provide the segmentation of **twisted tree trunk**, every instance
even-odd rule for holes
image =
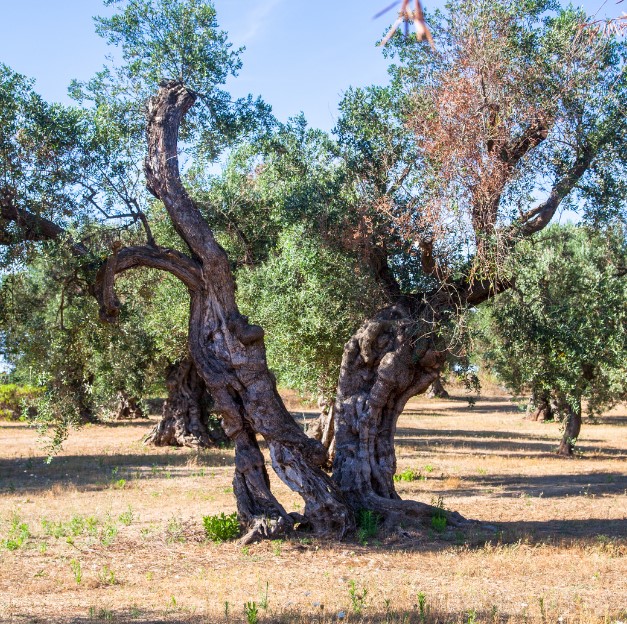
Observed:
[[[327,470],[331,470],[335,454],[335,431],[334,402],[321,399],[319,405],[321,409],[321,413],[319,417],[308,426],[307,431],[308,436],[321,442],[327,452],[328,459],[324,467]]]
[[[212,401],[204,382],[197,372],[190,358],[186,358],[168,367],[166,382],[168,397],[163,406],[162,419],[146,437],[144,443],[159,446],[170,446],[208,448],[225,444],[228,439],[218,419],[211,415]]]
[[[528,411],[530,420],[541,422],[545,422],[554,419],[554,413],[550,393],[546,392],[538,394],[534,392],[530,400]]]
[[[227,255],[216,241],[211,230],[180,181],[177,149],[179,128],[183,118],[197,97],[179,82],[165,82],[148,105],[147,133],[148,151],[145,168],[148,190],[164,204],[176,231],[192,253],[188,256],[174,250],[157,247],[154,243],[143,247],[116,248],[99,274],[96,288],[101,304],[101,316],[106,319],[117,317],[119,304],[113,289],[116,274],[137,266],[148,266],[169,271],[185,283],[190,295],[189,352],[198,373],[214,401],[214,410],[222,419],[223,428],[236,447],[234,487],[240,519],[249,529],[246,541],[288,530],[304,518],[297,514],[288,514],[272,493],[264,460],[256,436],[260,433],[267,442],[273,467],[280,478],[305,500],[305,518],[317,534],[341,538],[354,527],[353,513],[336,486],[320,467],[326,462],[326,451],[320,443],[306,436],[286,409],[277,391],[274,379],[267,366],[262,329],[249,323],[239,312],[235,300],[235,284]]]
[[[381,515],[389,526],[402,520],[424,522],[440,511],[434,507],[423,503],[401,500],[395,489],[393,479],[396,469],[394,438],[397,421],[409,398],[425,392],[438,376],[445,359],[445,353],[436,349],[427,332],[421,338],[420,310],[414,315],[405,305],[397,304],[382,311],[365,323],[345,347],[340,376],[335,413],[336,453],[333,465],[333,478],[354,510],[371,510]],[[465,520],[458,514],[446,512],[450,524],[460,524]]]
[[[139,418],[144,418],[146,417],[136,397],[130,395],[125,391],[119,391],[117,398],[118,403],[117,405],[117,409],[114,416],[114,420],[121,420]]]
[[[564,426],[563,436],[557,453],[562,456],[569,457],[573,456],[575,445],[579,436],[582,422],[581,409],[581,400],[579,399],[574,406],[570,401],[563,400],[559,402],[559,410],[564,416],[563,422]]]
[[[449,394],[442,384],[441,376],[439,374],[429,388],[426,395],[430,398],[435,398],[444,399],[449,398]]]

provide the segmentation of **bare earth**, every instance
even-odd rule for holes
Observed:
[[[498,532],[466,531],[404,531],[370,540],[330,543],[302,537],[242,547],[235,542],[216,544],[205,541],[201,516],[236,511],[231,488],[233,453],[230,449],[197,453],[191,450],[157,449],[144,447],[140,440],[156,420],[87,427],[69,438],[62,453],[48,466],[34,431],[19,423],[0,422],[0,622],[246,622],[244,603],[254,602],[259,622],[304,622],[475,623],[479,622],[610,623],[627,621],[627,407],[618,408],[596,424],[584,423],[577,459],[565,460],[553,455],[559,438],[558,425],[530,423],[506,396],[483,397],[472,410],[463,396],[445,401],[422,399],[412,402],[398,424],[398,472],[413,469],[416,479],[397,483],[402,497],[431,502],[443,496],[445,507],[495,526]],[[301,501],[273,478],[275,490],[288,509],[298,509]]]

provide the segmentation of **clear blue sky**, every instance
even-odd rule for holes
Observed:
[[[236,46],[245,45],[244,66],[238,78],[227,85],[235,97],[249,93],[263,96],[281,121],[302,111],[312,125],[328,130],[333,126],[337,115],[337,104],[346,87],[386,83],[386,63],[375,43],[394,16],[393,11],[376,21],[371,17],[393,0],[215,0],[218,20]],[[36,89],[48,100],[68,102],[67,87],[72,78],[87,79],[101,68],[107,48],[94,32],[92,16],[108,14],[100,0],[0,0],[0,60],[19,72],[36,79]],[[621,6],[610,0],[601,8],[600,14],[619,15]],[[590,13],[598,12],[604,0],[585,0],[583,4]],[[425,0],[426,9],[441,5],[444,0]]]

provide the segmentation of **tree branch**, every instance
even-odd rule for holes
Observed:
[[[556,183],[552,189],[546,201],[525,214],[509,228],[510,236],[519,237],[527,237],[545,228],[554,216],[561,202],[575,187],[588,169],[595,155],[595,151],[587,147],[579,155],[575,163]]]
[[[94,285],[94,294],[100,305],[100,319],[106,322],[112,322],[116,320],[119,314],[120,303],[114,291],[114,285],[117,275],[134,268],[144,267],[167,271],[182,281],[191,292],[198,291],[201,287],[201,269],[197,262],[189,258],[176,250],[149,246],[133,246],[120,249],[119,242],[113,248],[113,252],[97,273]]]
[[[145,162],[145,170],[148,190],[163,202],[177,232],[195,255],[215,273],[219,271],[224,279],[232,279],[227,255],[214,238],[213,233],[181,182],[178,159],[178,136],[180,125],[185,115],[195,102],[198,97],[180,82],[168,81],[161,84],[157,95],[152,98],[148,104],[147,127],[148,152]]]
[[[15,193],[6,187],[0,190],[0,244],[7,245],[19,242],[39,242],[49,240],[60,240],[67,234],[66,230],[48,219],[18,207],[15,203]],[[73,252],[77,255],[85,255],[88,251],[82,244],[70,241]],[[14,236],[8,229],[9,223],[14,223],[20,233]]]

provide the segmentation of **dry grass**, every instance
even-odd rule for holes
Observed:
[[[627,619],[627,476],[627,411],[619,408],[599,425],[584,424],[578,458],[564,461],[553,454],[559,434],[557,425],[527,422],[505,396],[493,396],[470,409],[462,398],[445,401],[420,400],[411,404],[398,425],[398,472],[410,469],[416,478],[397,482],[401,495],[429,502],[442,496],[447,507],[498,526],[498,535],[401,532],[365,543],[326,543],[306,538],[258,544],[243,549],[235,543],[205,543],[201,516],[235,510],[231,489],[233,454],[230,449],[197,453],[187,450],[145,448],[139,441],[150,424],[144,422],[88,427],[73,435],[58,458],[46,466],[33,431],[20,424],[0,423],[0,542],[20,534],[24,522],[30,534],[15,551],[0,545],[0,622],[245,622],[244,602],[255,601],[261,622],[310,622],[471,623],[476,622],[609,623]],[[274,484],[281,500],[292,510],[301,502],[281,484]]]

